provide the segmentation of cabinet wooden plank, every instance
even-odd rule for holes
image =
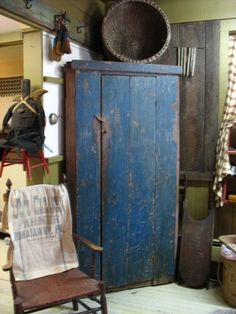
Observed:
[[[108,73],[110,72],[114,74],[120,75],[125,74],[129,75],[133,73],[137,75],[143,75],[147,76],[151,74],[156,75],[157,72],[159,75],[163,75],[167,74],[178,75],[181,73],[181,68],[178,66],[173,66],[169,67],[165,65],[157,64],[136,64],[137,69],[133,63],[118,62],[102,61],[104,62],[90,61],[72,60],[71,64],[71,68],[76,70],[78,67],[82,70],[100,71]]]
[[[127,267],[128,242],[129,204],[129,154],[128,150],[129,144],[129,113],[130,109],[129,96],[129,78],[124,76],[113,76],[110,75],[102,77],[102,113],[104,121],[103,132],[103,139],[102,158],[103,162],[102,169],[102,189],[103,209],[102,213],[104,257],[103,262],[103,277],[106,278],[106,285],[108,288],[114,286],[122,286],[128,284]]]
[[[136,77],[130,77],[130,123],[129,150],[129,184],[128,188],[129,192],[129,205],[128,210],[129,214],[128,237],[128,282],[133,283],[138,282],[142,282],[146,280],[152,280],[153,272],[153,260],[154,252],[153,248],[154,228],[155,199],[156,174],[155,169],[157,161],[155,157],[156,137],[155,138],[156,130],[156,104],[157,94],[155,77],[147,77],[140,76]]]
[[[99,244],[101,243],[100,215],[101,201],[101,196],[100,179],[101,175],[100,170],[101,169],[100,165],[101,161],[100,154],[100,135],[101,123],[96,117],[100,118],[100,76],[101,75],[89,72],[82,75],[77,71],[76,84],[78,93],[75,94],[76,103],[81,104],[75,108],[76,110],[74,118],[76,122],[76,173],[76,186],[77,220],[78,232],[93,242]],[[89,255],[82,250],[80,257],[82,270],[90,271],[87,268],[89,264]]]
[[[176,188],[176,182],[179,180],[178,175],[179,170],[176,158],[178,159],[179,153],[178,149],[179,145],[179,130],[178,125],[179,105],[177,101],[178,97],[178,83],[175,77],[157,77],[157,91],[156,132],[156,158],[158,161],[156,167],[156,201],[155,228],[156,231],[154,244],[155,248],[156,267],[154,269],[154,280],[160,284],[169,282],[173,279],[173,275],[175,267],[176,239],[177,230],[176,229],[176,219],[178,199],[178,192]]]
[[[75,183],[76,179],[76,140],[75,119],[71,119],[71,117],[75,117],[76,107],[74,106],[75,98],[76,85],[75,78],[75,71],[68,68],[66,74],[67,80],[71,83],[65,85],[65,121],[72,121],[68,124],[67,122],[65,129],[65,140],[66,138],[65,153],[66,156],[65,161],[65,169],[67,177],[67,181],[69,188],[71,205],[72,209],[73,227],[73,231],[77,231],[77,210],[73,210],[76,206],[76,187]]]

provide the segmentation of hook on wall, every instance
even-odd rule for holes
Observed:
[[[71,22],[69,18],[67,17],[66,12],[66,11],[62,14],[60,14],[54,15],[54,30],[57,30],[64,26],[65,26],[66,22]]]
[[[32,7],[31,1],[32,2],[34,0],[25,0],[26,4],[26,8],[29,9]]]
[[[81,25],[76,27],[77,33],[81,33],[82,31],[82,29],[86,28],[87,25]]]

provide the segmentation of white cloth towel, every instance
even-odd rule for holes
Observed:
[[[28,280],[61,272],[78,267],[78,261],[76,252],[72,238],[72,227],[70,203],[67,191],[64,185],[54,185],[40,184],[17,189],[12,189],[9,196],[8,209],[8,215],[9,229],[14,248],[13,257],[13,272],[16,280]]]

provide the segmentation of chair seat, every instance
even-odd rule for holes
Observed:
[[[34,154],[35,155],[30,155],[26,150],[17,148],[18,147],[9,147],[7,148],[3,148],[3,149],[0,166],[0,177],[2,176],[3,170],[4,167],[13,165],[18,164],[22,164],[23,166],[23,170],[26,171],[27,177],[28,179],[32,180],[32,169],[40,167],[48,173],[49,173],[49,169],[48,162],[44,156],[43,150],[39,150],[38,153]]]
[[[98,281],[89,277],[78,269],[72,269],[65,272],[61,273],[38,278],[36,279],[24,281],[19,281],[15,282],[16,286],[17,293],[17,297],[14,303],[21,303],[24,310],[29,310],[35,308],[45,308],[47,305],[52,304],[56,305],[61,304],[67,301],[71,301],[72,299],[77,297],[80,298],[91,296],[95,296],[101,293],[101,288]]]

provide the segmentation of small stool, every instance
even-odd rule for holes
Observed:
[[[9,166],[16,164],[22,164],[23,166],[23,170],[26,171],[28,179],[32,180],[32,170],[33,168],[42,167],[48,173],[49,173],[49,169],[47,160],[45,159],[43,151],[41,150],[35,155],[29,155],[29,154],[26,150],[17,148],[4,148],[3,151],[0,167],[0,177],[2,176],[3,170],[4,167]],[[38,163],[31,165],[31,160],[39,160],[39,163]]]

